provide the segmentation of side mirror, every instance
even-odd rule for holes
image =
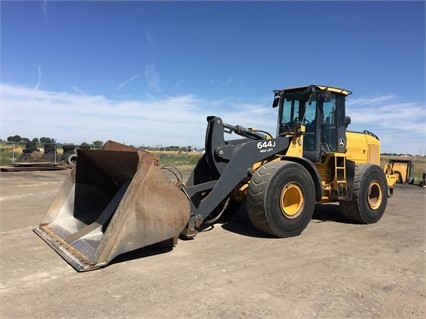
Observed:
[[[346,128],[350,123],[351,125],[351,120],[350,116],[345,116],[345,124]]]
[[[272,105],[272,108],[276,108],[278,105],[280,100],[280,96],[276,95],[274,98]]]

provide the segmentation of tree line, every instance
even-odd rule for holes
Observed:
[[[25,137],[21,137],[20,135],[13,135],[15,136],[11,136],[7,137],[7,142],[14,143],[26,143],[31,142],[35,144],[43,144],[56,143],[56,140],[52,138],[48,137],[43,137],[30,139]],[[86,146],[93,145],[96,147],[99,147],[103,145],[103,141],[93,141],[95,142],[88,144],[90,143],[85,142],[81,143],[82,146]],[[4,142],[1,139],[0,142]]]
[[[7,137],[7,142],[22,143],[31,142],[39,144],[40,143],[55,143],[55,140],[52,138],[47,137],[33,138],[31,141],[30,139],[25,137],[21,137],[20,135],[16,135]]]
[[[20,135],[15,135],[7,137],[7,142],[12,143],[26,143],[31,142],[35,144],[41,144],[56,143],[55,139],[48,137],[43,137],[30,139],[25,137],[21,137]],[[154,146],[145,146],[143,145],[138,148],[140,149],[144,149],[152,151],[164,151],[187,152],[191,152],[194,148],[191,146],[185,146],[183,147],[175,145],[169,146],[156,145]],[[98,140],[91,143],[84,142],[79,145],[84,146],[88,146],[92,145],[97,148],[97,147],[101,147],[104,143]],[[4,141],[0,139],[0,143]],[[58,143],[61,144],[63,143]]]

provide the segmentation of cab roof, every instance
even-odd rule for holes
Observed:
[[[308,86],[303,86],[291,88],[289,88],[281,90],[276,90],[273,92],[280,92],[285,93],[289,91],[298,90],[304,90],[308,91],[313,88],[316,88],[320,90],[327,90],[335,93],[342,94],[347,96],[351,94],[352,94],[352,92],[348,90],[334,87],[322,85],[306,85]]]

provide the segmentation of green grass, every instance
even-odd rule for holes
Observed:
[[[186,165],[195,166],[200,158],[201,158],[201,155],[197,154],[198,155],[189,155],[183,154],[181,155],[159,155],[161,165],[168,165],[179,166]]]
[[[0,150],[0,165],[3,166],[7,166],[13,163],[13,157],[16,163],[17,159],[21,157],[21,150],[19,149],[15,149],[15,153],[13,150],[13,146],[11,145],[1,145]]]

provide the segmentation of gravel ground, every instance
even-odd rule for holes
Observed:
[[[250,224],[244,208],[228,223],[215,225],[198,234],[194,240],[180,242],[172,249],[133,252],[120,257],[107,267],[92,272],[78,273],[31,231],[42,219],[69,170],[47,172],[27,172],[1,173],[0,178],[0,236],[1,258],[0,304],[1,318],[269,318],[424,318],[426,314],[426,288],[425,202],[426,188],[403,185],[396,186],[394,197],[389,200],[387,210],[379,223],[370,225],[357,225],[342,219],[337,205],[317,206],[313,220],[299,237],[283,239],[272,238],[261,233]]]

